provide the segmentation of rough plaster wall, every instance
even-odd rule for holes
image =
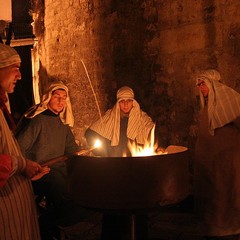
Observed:
[[[209,68],[215,68],[219,69],[225,82],[240,92],[239,72],[240,46],[240,17],[238,1],[224,0],[215,1],[211,0],[155,0],[124,0],[120,1],[112,0],[45,0],[45,6],[36,17],[37,26],[42,25],[40,33],[36,34],[39,40],[39,52],[42,65],[40,75],[43,85],[55,78],[65,81],[70,89],[74,113],[76,122],[74,132],[77,139],[83,143],[83,134],[85,129],[98,114],[95,102],[81,60],[85,63],[102,111],[103,112],[114,103],[114,95],[117,88],[126,84],[130,85],[135,91],[137,99],[143,108],[157,123],[157,134],[161,145],[179,144],[191,147],[196,139],[192,135],[192,128],[196,123],[197,102],[195,86],[193,76],[199,70]],[[37,9],[43,6],[39,3]]]

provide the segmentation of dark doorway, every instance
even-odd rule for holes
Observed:
[[[11,45],[14,41],[14,47],[19,54],[21,58],[21,70],[22,77],[21,81],[17,82],[14,93],[9,94],[9,98],[11,107],[11,112],[14,119],[16,123],[17,123],[26,110],[34,104],[33,95],[32,70],[31,51],[33,45],[25,45],[25,40],[33,39],[34,37],[32,28],[31,23],[33,22],[32,17],[30,13],[31,7],[31,1],[27,0],[12,0],[12,21],[11,25],[12,29],[12,39],[10,39]]]
[[[12,115],[16,123],[18,122],[20,118],[28,108],[32,106],[34,102],[33,99],[33,95],[32,74],[31,52],[32,45],[26,45],[28,46],[23,46],[15,47],[16,50],[19,54],[21,58],[21,67],[20,72],[21,70],[22,77],[21,81],[18,81],[16,86],[15,89],[14,93],[10,94],[9,93],[9,98],[11,106],[11,109]]]

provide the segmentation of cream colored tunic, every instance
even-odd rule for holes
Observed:
[[[211,135],[208,128],[209,127],[207,110],[205,107],[200,118],[200,122],[198,140],[196,144],[195,174],[195,184],[196,210],[198,214],[200,222],[200,227],[201,234],[212,236],[220,236],[236,234],[240,233],[240,132],[235,124],[231,123],[219,128],[215,129],[215,136]]]
[[[14,171],[5,184],[0,190],[0,240],[39,240],[40,238],[36,209],[31,183],[28,179],[22,176],[19,172],[24,166],[24,160],[17,144],[7,124],[3,115],[2,111],[0,109],[0,154],[8,154],[17,160],[14,164]]]

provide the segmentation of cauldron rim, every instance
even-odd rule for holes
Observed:
[[[167,149],[171,149],[170,152],[165,151],[168,153],[166,153],[153,155],[145,156],[136,156],[126,157],[120,156],[110,157],[106,156],[88,155],[83,155],[80,157],[87,158],[96,158],[113,159],[122,159],[120,160],[127,159],[149,159],[164,158],[175,155],[184,154],[188,152],[189,150],[188,148],[184,146],[175,145],[171,145],[166,148]],[[173,152],[172,153],[172,148],[175,148],[173,147],[177,147],[179,151]]]

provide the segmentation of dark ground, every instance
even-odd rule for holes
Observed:
[[[160,207],[150,213],[149,214],[149,240],[203,240],[197,229],[197,222],[195,217],[193,213],[193,199],[191,196],[182,202],[174,206],[164,207]],[[102,216],[100,212],[95,212],[87,221],[77,224],[73,226],[62,229],[62,239],[69,240],[100,240],[101,230],[101,224]]]

